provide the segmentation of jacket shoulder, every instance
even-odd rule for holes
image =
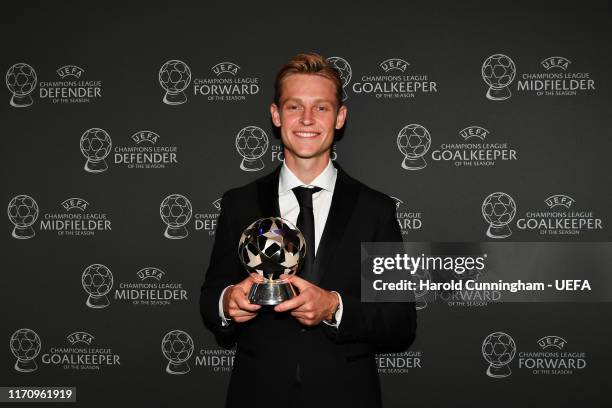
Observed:
[[[346,182],[350,184],[356,185],[359,189],[359,195],[362,200],[369,206],[376,208],[391,208],[395,209],[396,203],[395,199],[390,196],[375,189],[353,178],[345,173],[344,176]]]

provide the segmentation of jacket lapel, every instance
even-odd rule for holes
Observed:
[[[283,165],[279,165],[276,170],[267,176],[257,180],[257,185],[258,201],[262,217],[280,217],[280,212],[278,200],[278,189],[280,170]]]
[[[325,273],[331,261],[332,255],[336,253],[336,249],[347,228],[348,223],[354,210],[359,188],[358,184],[347,175],[339,165],[335,162],[338,172],[330,209],[321,239],[318,248],[313,269],[313,283],[319,284]]]

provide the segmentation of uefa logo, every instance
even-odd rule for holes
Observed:
[[[191,72],[188,66],[183,62],[179,60],[170,60],[163,64],[159,72],[158,77],[160,85],[166,92],[163,99],[163,102],[168,105],[179,105],[183,104],[187,101],[187,97],[184,91],[189,85],[191,81]]]
[[[35,236],[35,232],[32,226],[38,218],[39,212],[39,208],[36,202],[31,196],[21,194],[12,198],[8,205],[7,210],[8,218],[14,225],[11,236],[17,239],[28,239]]]
[[[192,356],[194,349],[194,342],[190,335],[184,331],[180,330],[172,330],[165,335],[162,340],[161,345],[162,352],[164,356],[168,361],[165,369],[166,373],[174,375],[185,374],[190,371],[190,367],[188,363],[189,358]]]
[[[481,350],[484,358],[489,364],[486,373],[489,377],[496,378],[504,378],[510,376],[512,372],[508,365],[513,359],[516,353],[516,345],[512,337],[503,332],[495,332],[488,335],[483,342]]]
[[[7,72],[5,80],[9,90],[13,95],[10,101],[10,105],[14,107],[27,107],[33,104],[33,101],[30,94],[36,86],[37,82],[37,77],[36,73],[32,67],[25,63],[18,63],[11,66]]]
[[[160,217],[167,226],[164,232],[164,237],[171,239],[181,239],[188,236],[188,231],[185,226],[191,218],[193,213],[193,209],[190,201],[184,196],[180,194],[172,194],[164,198],[160,206]]]
[[[82,274],[81,280],[83,288],[89,295],[85,304],[89,307],[98,309],[107,307],[110,303],[107,295],[113,287],[113,276],[109,268],[101,264],[92,264],[85,269]]]
[[[112,148],[112,142],[110,136],[105,130],[98,128],[91,128],[83,133],[80,140],[80,151],[87,160],[84,166],[85,170],[90,173],[100,173],[106,171],[108,166],[105,160]]]
[[[12,335],[9,343],[12,354],[16,357],[17,360],[14,366],[14,370],[21,372],[31,372],[36,371],[38,367],[34,359],[37,357],[41,349],[41,341],[37,333],[30,329],[24,328],[15,331]]]
[[[486,96],[489,100],[504,100],[509,99],[512,95],[510,90],[508,87],[514,79],[516,74],[516,66],[511,58],[503,54],[494,54],[485,60],[481,68],[481,72],[483,80],[489,87]]]
[[[482,214],[484,218],[489,224],[486,234],[488,237],[496,239],[502,239],[511,236],[512,232],[508,225],[515,217],[517,210],[516,204],[513,198],[508,194],[501,192],[496,192],[487,196],[483,202],[482,207]]]
[[[243,158],[240,164],[240,169],[251,172],[254,171],[258,171],[264,168],[264,164],[261,158],[266,152],[269,146],[269,142],[267,134],[260,128],[256,126],[247,126],[240,130],[236,136],[235,145],[237,151]]]
[[[352,69],[349,63],[344,59],[340,57],[335,56],[327,58],[327,60],[339,73],[342,83],[342,101],[345,101],[348,97],[345,89],[350,82],[352,75]]]
[[[397,143],[399,151],[405,156],[401,166],[407,170],[419,170],[425,168],[427,164],[423,157],[431,147],[431,138],[430,134],[426,128],[418,124],[409,124],[401,129],[397,136]]]

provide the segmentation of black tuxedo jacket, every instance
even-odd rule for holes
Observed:
[[[215,241],[200,300],[201,313],[207,327],[213,331],[222,345],[229,346],[236,345],[236,356],[227,396],[227,407],[287,407],[298,364],[303,391],[302,405],[315,408],[344,406],[373,408],[380,406],[380,385],[374,356],[376,352],[401,351],[409,347],[415,337],[416,317],[414,303],[361,303],[360,298],[360,242],[393,242],[403,240],[396,218],[394,201],[388,196],[371,189],[349,176],[336,164],[338,174],[329,213],[314,264],[317,285],[325,289],[339,291],[343,302],[343,315],[338,329],[322,323],[314,327],[303,327],[287,312],[278,314],[272,310],[260,310],[257,317],[245,323],[222,327],[218,311],[219,296],[225,287],[248,277],[237,256],[237,247],[242,231],[256,219],[280,215],[278,203],[278,185],[280,165],[274,172],[243,187],[231,190],[223,195]]]

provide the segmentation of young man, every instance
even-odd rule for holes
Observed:
[[[236,356],[227,396],[227,407],[334,407],[343,406],[371,408],[381,406],[380,387],[375,358],[376,352],[405,350],[412,343],[416,329],[416,313],[413,303],[361,303],[360,298],[360,243],[402,241],[393,200],[353,179],[330,160],[335,131],[344,127],[348,108],[342,104],[342,86],[338,73],[322,56],[315,54],[299,54],[283,66],[277,75],[275,100],[270,107],[273,124],[280,129],[284,153],[284,163],[271,174],[240,188],[224,193],[213,250],[200,301],[204,322],[224,345],[236,345]],[[266,311],[249,302],[247,297],[252,281],[241,266],[236,251],[241,232],[257,218],[279,216],[303,227],[308,249],[315,245],[314,259],[307,259],[299,275],[290,280],[300,294]]]

